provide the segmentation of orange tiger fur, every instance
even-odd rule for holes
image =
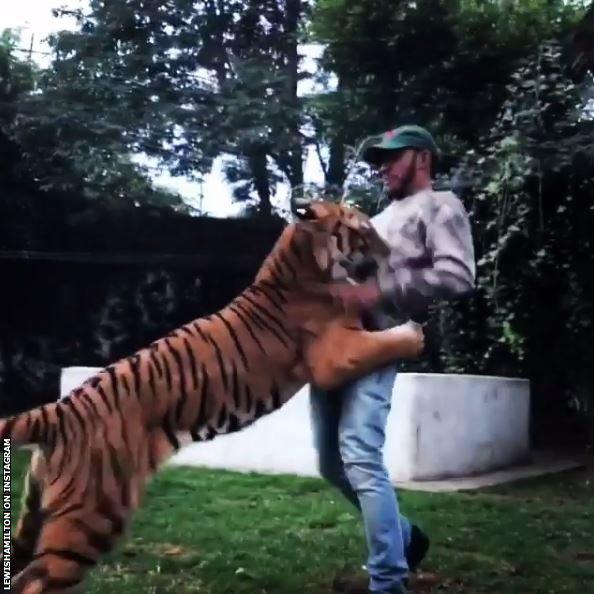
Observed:
[[[218,434],[237,430],[279,407],[308,381],[330,388],[397,357],[410,355],[410,343],[392,330],[373,333],[363,331],[356,317],[344,314],[328,295],[328,283],[341,267],[341,258],[362,255],[383,256],[385,247],[362,213],[335,204],[317,203],[308,209],[308,220],[287,226],[251,285],[220,312],[187,324],[147,347],[101,371],[63,399],[0,422],[0,437],[10,437],[14,444],[37,443],[27,477],[25,502],[13,541],[13,593],[32,594],[78,590],[86,573],[123,535],[148,479],[179,446],[189,440],[207,440]]]

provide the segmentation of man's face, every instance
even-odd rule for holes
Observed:
[[[385,185],[389,195],[394,198],[402,197],[406,195],[410,185],[416,174],[417,161],[416,158],[416,151],[410,149],[406,149],[394,153],[387,157],[383,164],[379,168],[379,173]]]

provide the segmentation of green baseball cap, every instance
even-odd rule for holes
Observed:
[[[374,137],[375,142],[367,146],[362,153],[362,159],[366,162],[377,167],[381,164],[387,153],[399,150],[411,148],[421,150],[429,150],[436,159],[439,155],[439,150],[432,135],[423,127],[415,125],[405,125],[385,132],[378,137]]]

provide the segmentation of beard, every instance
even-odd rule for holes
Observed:
[[[393,200],[400,200],[411,194],[411,185],[415,176],[417,161],[417,154],[415,153],[408,167],[403,176],[400,184],[397,188],[388,190],[388,196]]]

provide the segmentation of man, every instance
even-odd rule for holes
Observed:
[[[451,299],[468,294],[474,287],[475,268],[473,247],[468,217],[461,202],[450,192],[437,192],[432,189],[431,174],[438,150],[431,133],[418,126],[405,126],[383,133],[381,140],[365,149],[362,159],[380,169],[391,203],[371,221],[392,249],[388,264],[378,275],[378,281],[353,286],[341,285],[336,287],[335,296],[348,308],[359,308],[370,329],[386,328],[409,319],[419,322],[425,321],[428,305],[435,299]],[[414,572],[428,550],[429,541],[426,535],[399,513],[398,502],[383,461],[385,430],[396,373],[395,362],[328,394],[312,388],[311,407],[321,474],[361,511],[369,554],[367,563],[369,586],[347,585],[345,591],[350,593],[399,594],[404,593],[409,570]]]

